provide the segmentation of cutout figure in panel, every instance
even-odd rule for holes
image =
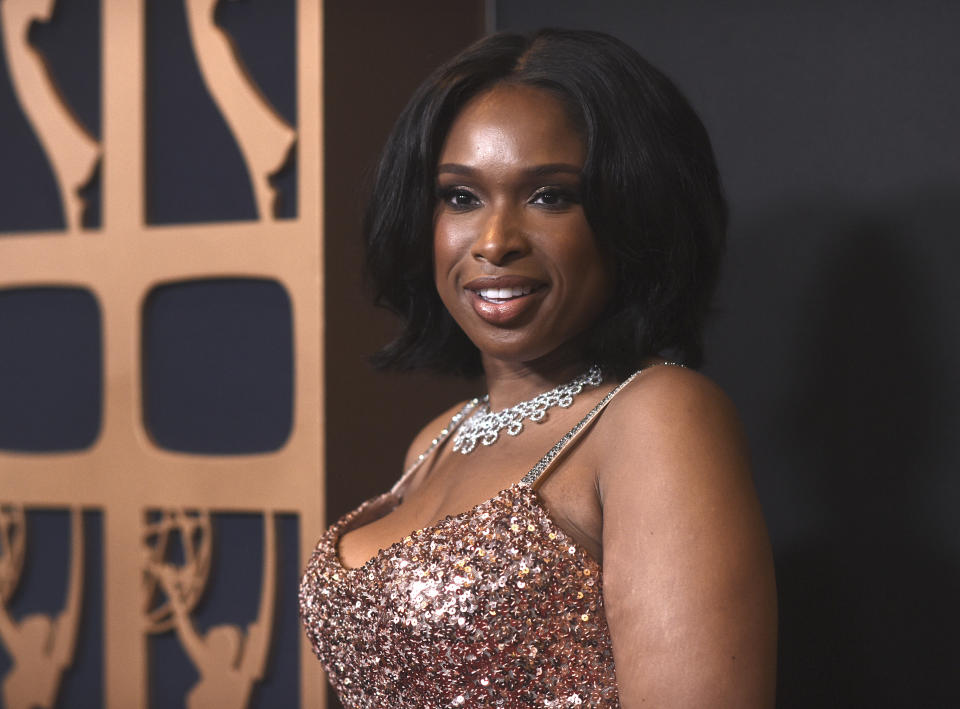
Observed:
[[[0,4],[0,13],[7,64],[12,84],[25,114],[45,151],[55,175],[63,204],[64,218],[69,232],[80,230],[86,203],[81,191],[93,177],[100,156],[100,144],[87,132],[64,101],[42,57],[29,43],[28,35],[31,24],[35,21],[47,22],[52,15],[56,0],[3,0]]]
[[[273,218],[276,193],[269,179],[281,170],[294,144],[295,132],[278,114],[263,95],[244,66],[229,38],[215,23],[214,14],[219,0],[185,0],[191,40],[206,86],[235,137],[246,164],[256,198],[258,214],[261,220]]]
[[[205,589],[210,570],[212,551],[212,531],[210,517],[205,511],[172,510],[163,513],[156,519],[148,522],[143,537],[143,547],[146,553],[146,569],[143,580],[144,609],[148,633],[162,633],[175,627],[175,616],[170,594],[166,592],[160,578],[152,571],[163,567],[167,576],[173,576],[172,583],[177,589],[177,597],[183,609],[188,613],[194,609]],[[159,590],[164,590],[166,601],[156,605]],[[182,562],[175,564],[169,560],[171,555],[182,555]]]
[[[248,626],[246,634],[237,625],[223,624],[214,626],[201,634],[194,625],[191,613],[204,588],[209,570],[209,541],[204,545],[201,539],[210,540],[210,522],[208,513],[199,513],[194,517],[170,511],[152,526],[161,533],[156,538],[161,544],[149,543],[154,537],[148,532],[149,560],[146,567],[146,576],[150,579],[148,604],[152,603],[157,589],[162,590],[167,600],[166,604],[147,615],[152,621],[161,621],[151,627],[151,633],[172,626],[181,644],[198,671],[200,679],[188,693],[186,699],[187,709],[199,709],[214,706],[230,709],[241,709],[248,706],[254,684],[264,676],[270,648],[274,617],[277,556],[274,517],[269,512],[264,515],[263,563],[261,595],[257,619]],[[183,542],[185,563],[180,565],[164,561],[169,531],[175,525]],[[197,519],[204,520],[206,526],[201,530],[197,526]]]
[[[69,578],[64,609],[55,618],[39,613],[31,614],[17,622],[7,610],[7,605],[17,585],[22,568],[26,537],[26,529],[23,508],[18,506],[3,506],[0,510],[0,631],[0,639],[13,658],[13,665],[2,681],[3,706],[9,709],[49,709],[54,707],[63,673],[73,662],[79,624],[84,564],[82,510],[70,509],[71,537],[71,556]]]

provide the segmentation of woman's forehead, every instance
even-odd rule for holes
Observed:
[[[529,86],[505,84],[496,86],[472,98],[457,115],[446,137],[438,164],[485,165],[505,164],[532,166],[555,163],[582,166],[585,158],[584,140],[563,103],[551,91]]]

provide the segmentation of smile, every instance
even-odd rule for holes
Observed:
[[[545,283],[530,278],[515,276],[478,278],[465,284],[464,289],[474,312],[483,322],[500,327],[509,327],[525,321],[530,317],[548,289]]]
[[[534,290],[534,286],[527,286],[516,286],[509,288],[487,288],[479,289],[474,291],[485,301],[493,303],[503,303],[529,294]]]

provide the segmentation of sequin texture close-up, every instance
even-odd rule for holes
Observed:
[[[531,486],[522,481],[465,513],[445,519],[392,545],[360,568],[343,568],[336,551],[339,539],[355,522],[384,514],[397,500],[391,492],[365,504],[332,526],[317,545],[300,588],[301,613],[311,644],[345,706],[364,707],[619,707],[610,637],[603,611],[601,567],[550,519]]]

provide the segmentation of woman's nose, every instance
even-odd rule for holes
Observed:
[[[475,259],[488,262],[495,265],[504,265],[528,253],[529,246],[520,221],[509,209],[493,210],[483,224],[480,233],[472,246],[472,253]]]

